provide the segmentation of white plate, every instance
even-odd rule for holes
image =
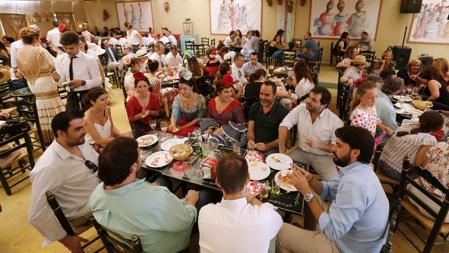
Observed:
[[[173,160],[173,156],[167,151],[158,151],[147,157],[146,161],[145,162],[147,166],[154,168],[159,168],[168,165]]]
[[[401,101],[405,102],[412,102],[412,100],[410,96],[406,96],[394,95],[396,96],[392,96],[399,101],[403,100]]]
[[[165,151],[169,151],[172,146],[179,144],[184,144],[184,139],[172,138],[174,139],[169,139],[165,141],[161,144],[161,149]]]
[[[271,168],[277,170],[286,170],[291,168],[291,163],[292,165],[293,161],[288,155],[279,153],[275,153],[275,154],[268,155],[266,159],[266,164]]]
[[[292,170],[288,170],[284,171],[280,171],[276,173],[274,179],[276,184],[282,189],[289,192],[296,192],[297,190],[294,186],[286,184],[279,180],[279,175],[280,177],[281,173],[290,173],[291,171]]]
[[[258,161],[254,161],[252,162],[248,162],[248,169],[251,181],[252,180],[258,180],[256,181],[262,180],[266,178],[270,175],[270,169],[265,163]]]
[[[158,141],[158,137],[155,135],[147,134],[149,135],[144,135],[136,139],[136,140],[138,143],[139,147],[146,147],[150,146],[154,144]]]

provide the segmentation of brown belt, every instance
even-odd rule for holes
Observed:
[[[40,93],[36,93],[34,94],[36,98],[44,99],[48,99],[56,97],[59,97],[59,92],[56,90],[53,91]]]

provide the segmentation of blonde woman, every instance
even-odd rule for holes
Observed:
[[[28,86],[36,98],[36,107],[38,111],[39,121],[43,135],[44,143],[49,144],[53,139],[53,134],[51,130],[51,121],[56,114],[65,110],[64,105],[59,95],[57,84],[52,77],[55,72],[55,58],[39,45],[39,34],[34,30],[30,28],[22,28],[19,33],[24,43],[24,47],[18,50],[16,58],[19,70],[28,82]]]

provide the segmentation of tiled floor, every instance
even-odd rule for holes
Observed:
[[[39,247],[44,239],[41,236],[27,221],[28,210],[30,202],[31,189],[29,181],[25,181],[13,189],[13,195],[7,197],[2,188],[0,191],[0,203],[3,209],[0,213],[0,253],[14,253],[49,252],[57,253],[68,252],[60,243],[54,243],[44,249]],[[124,133],[130,131],[130,129],[123,103],[123,93],[119,89],[114,89],[112,93],[111,106],[114,122],[120,131]],[[395,253],[410,252],[416,252],[412,246],[398,233],[394,236],[393,245]],[[323,65],[321,71],[319,78],[320,82],[335,83],[337,78],[337,73],[334,68]],[[423,232],[423,228],[417,227],[412,230],[408,229],[406,233],[410,234]],[[87,238],[92,238],[97,234],[91,229],[82,235]],[[92,252],[100,246],[97,244],[89,248],[86,252]],[[433,252],[448,252],[449,246],[442,249],[436,250]],[[331,109],[335,108],[335,98],[330,107]],[[331,90],[335,97],[336,91],[337,90]]]

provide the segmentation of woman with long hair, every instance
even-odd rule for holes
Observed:
[[[349,33],[347,32],[343,32],[340,36],[340,37],[332,49],[332,53],[335,55],[343,55],[348,47],[349,46],[350,38]]]
[[[39,119],[39,123],[42,131],[44,143],[48,144],[53,141],[53,134],[51,128],[51,121],[55,115],[66,110],[58,92],[58,87],[52,76],[55,72],[55,58],[46,50],[39,45],[39,34],[34,30],[30,28],[22,28],[19,33],[25,46],[18,50],[16,58],[19,71],[24,76],[28,83],[28,86],[36,99],[36,106]]]
[[[276,34],[270,43],[269,43],[267,51],[267,57],[278,58],[282,58],[283,54],[283,50],[285,49],[285,45],[282,42],[282,35],[280,34]]]
[[[426,87],[424,91],[424,95],[427,96],[427,101],[432,101],[433,105],[433,109],[439,109],[448,110],[449,106],[449,92],[445,84],[444,73],[449,68],[447,64],[442,66],[438,69],[434,64],[428,67],[424,72],[422,76],[425,79],[429,80]]]
[[[300,98],[301,98],[308,94],[315,86],[310,68],[308,66],[304,61],[297,61],[294,66],[294,75],[297,83],[296,85],[295,92],[299,99]]]
[[[119,131],[113,123],[110,108],[108,104],[108,95],[106,91],[101,87],[94,87],[89,90],[84,98],[84,108],[88,108],[84,115],[86,134],[86,141],[93,146],[94,149],[99,152],[103,148],[117,137],[121,135]]]
[[[336,68],[344,70],[349,67],[351,66],[352,60],[356,57],[357,53],[358,52],[356,47],[352,46],[349,46],[344,53],[344,57],[343,60],[338,63],[337,62]]]

